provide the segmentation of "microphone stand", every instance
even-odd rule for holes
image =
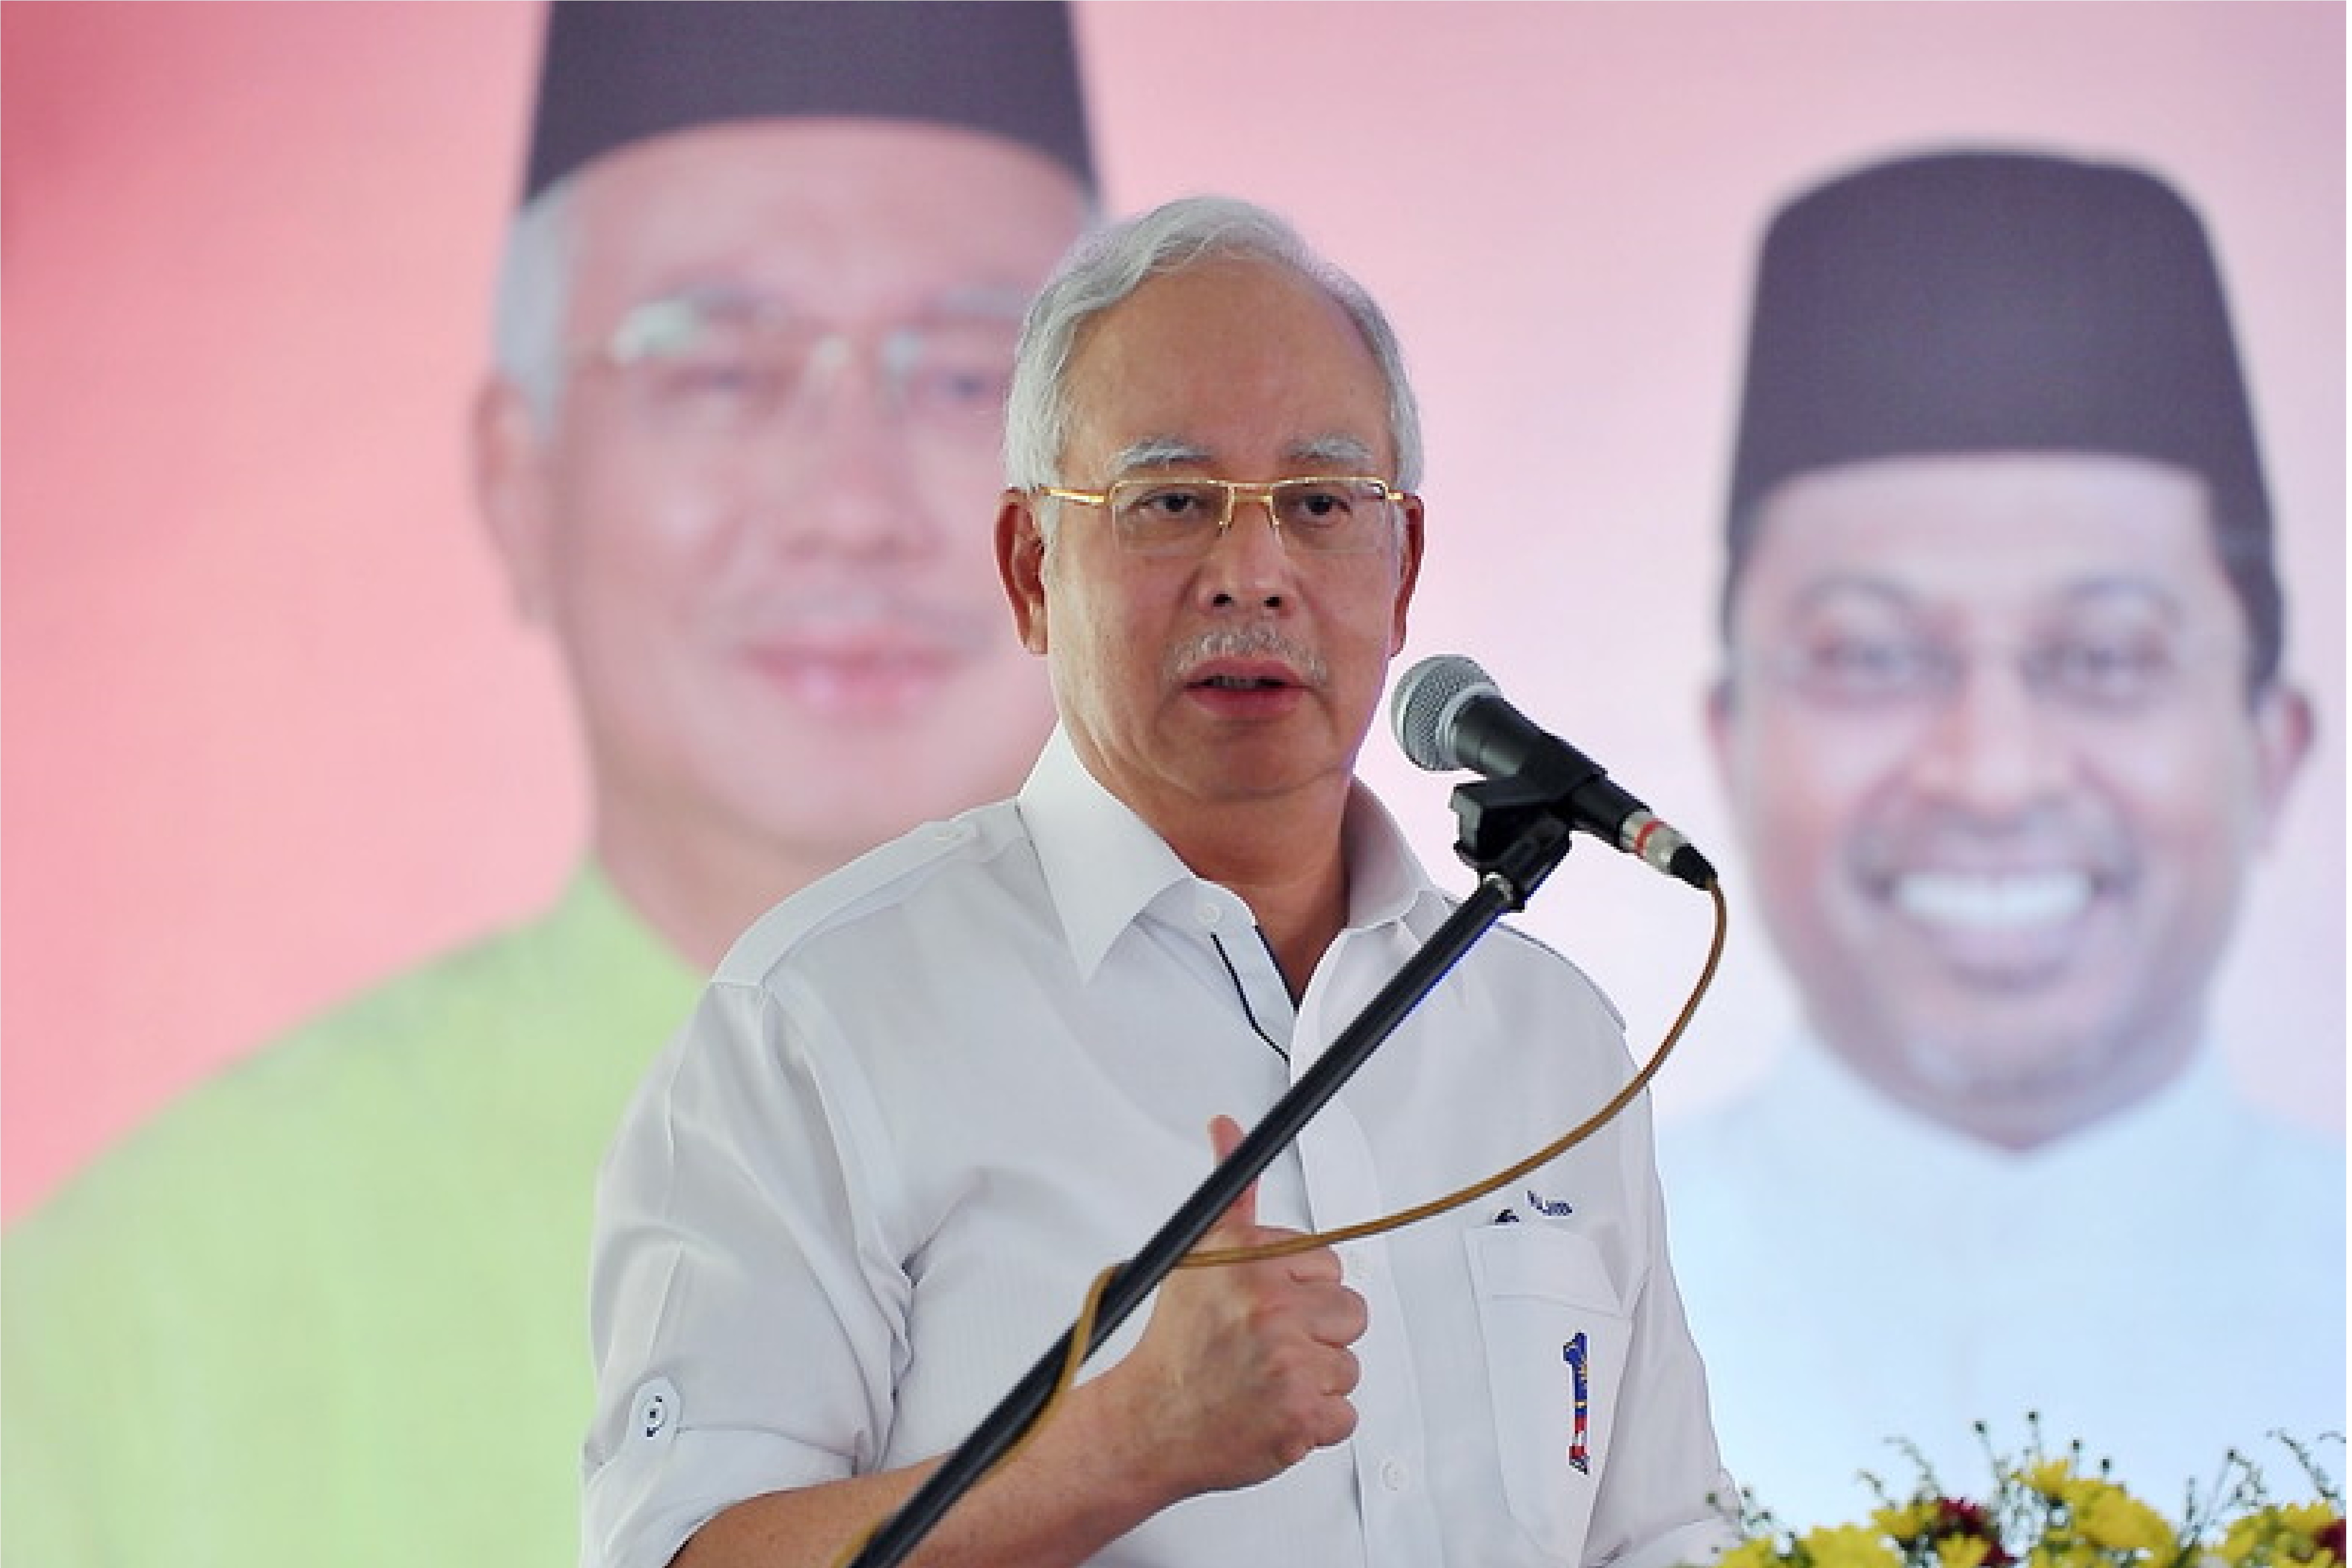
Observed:
[[[1558,796],[1522,780],[1498,779],[1464,784],[1452,793],[1460,829],[1456,852],[1482,875],[1476,888],[1452,914],[1134,1257],[1119,1266],[1105,1287],[1084,1352],[1089,1356],[1126,1320],[1462,956],[1504,913],[1518,910],[1568,852],[1571,828]],[[847,1568],[887,1568],[903,1562],[950,1506],[982,1478],[1041,1416],[1067,1364],[1077,1325],[1074,1322],[963,1442],[870,1536]]]

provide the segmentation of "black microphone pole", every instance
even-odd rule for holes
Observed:
[[[1461,957],[1503,914],[1520,908],[1570,850],[1570,826],[1541,792],[1514,782],[1486,781],[1457,787],[1453,804],[1463,827],[1458,851],[1482,875],[1476,887],[1403,966],[1136,1255],[1118,1268],[1104,1290],[1084,1352],[1090,1356],[1151,1292]],[[980,1480],[1042,1415],[1067,1363],[1078,1326],[1074,1322],[971,1434],[870,1536],[847,1568],[886,1568],[903,1562],[954,1502]]]

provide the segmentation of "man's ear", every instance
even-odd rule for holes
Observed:
[[[1046,546],[1036,510],[1038,503],[1025,492],[1007,488],[1001,496],[995,528],[995,552],[999,571],[1023,646],[1040,656],[1048,652],[1046,598],[1044,582]]]
[[[1391,642],[1389,652],[1392,658],[1402,652],[1407,642],[1409,612],[1416,586],[1424,547],[1424,507],[1419,497],[1410,497],[1400,503],[1404,512],[1400,539],[1399,580],[1392,614]]]
[[[508,380],[495,376],[487,380],[475,397],[470,423],[474,489],[479,516],[504,571],[513,604],[526,622],[543,622],[549,612],[551,564],[551,507],[545,477],[542,436],[523,392]]]
[[[1733,749],[1736,743],[1736,694],[1731,674],[1719,674],[1707,689],[1704,706],[1704,725],[1720,792],[1727,800],[1734,799]]]
[[[2262,814],[2260,841],[2265,847],[2273,841],[2288,793],[2308,758],[2315,725],[2309,699],[2304,693],[2283,679],[2274,679],[2254,696],[2252,713]]]

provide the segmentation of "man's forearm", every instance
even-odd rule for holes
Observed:
[[[908,1561],[910,1568],[1075,1568],[1177,1498],[1154,1480],[1141,1424],[1121,1407],[1116,1371],[1068,1392],[1027,1443],[957,1501]],[[937,1458],[900,1469],[753,1498],[723,1511],[693,1537],[675,1560],[675,1568],[833,1568],[851,1556],[849,1549],[898,1508],[940,1467]]]

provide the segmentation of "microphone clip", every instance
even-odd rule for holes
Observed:
[[[1455,850],[1460,858],[1501,892],[1509,911],[1520,911],[1537,889],[1567,855],[1572,844],[1571,821],[1560,793],[1523,776],[1474,780],[1454,787],[1450,801],[1459,824]]]

